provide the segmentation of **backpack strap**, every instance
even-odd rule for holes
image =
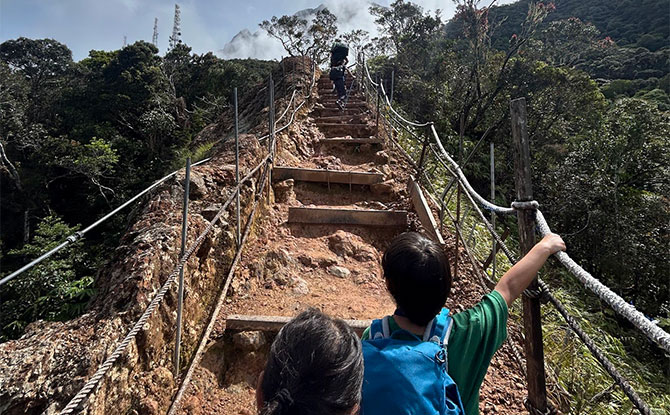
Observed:
[[[377,319],[373,320],[370,326],[369,339],[373,340],[381,338],[389,338],[391,334],[390,331],[389,320],[388,322],[389,317],[386,316],[382,319]]]
[[[449,315],[449,311],[447,308],[443,308],[437,316],[428,324],[424,333],[423,341],[429,341],[447,346],[453,320]]]

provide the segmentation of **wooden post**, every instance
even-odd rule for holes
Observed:
[[[524,345],[527,364],[528,403],[533,408],[543,413],[547,410],[546,382],[545,375],[540,302],[539,298],[531,298],[523,295],[523,315],[525,335]],[[533,199],[529,142],[527,127],[527,118],[525,97],[510,101],[511,128],[515,149],[515,182],[517,201],[529,201]],[[521,254],[522,256],[528,253],[535,244],[534,223],[535,212],[531,210],[519,210],[517,213]],[[537,290],[538,286],[537,278],[528,286],[531,291]]]

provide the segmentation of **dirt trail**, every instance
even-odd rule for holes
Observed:
[[[376,134],[374,115],[367,108],[357,105],[361,98],[356,94],[345,112],[336,110],[331,82],[325,77],[318,81],[318,101],[306,119],[295,124],[278,138],[278,153],[275,166],[382,173],[383,182],[367,186],[343,184],[298,182],[291,179],[273,183],[275,200],[257,220],[252,236],[246,244],[223,311],[219,316],[207,350],[184,397],[180,413],[192,415],[209,414],[230,414],[251,415],[256,413],[254,389],[272,339],[249,333],[236,334],[225,332],[225,317],[232,314],[293,316],[308,307],[316,307],[333,316],[348,319],[373,319],[392,313],[394,305],[385,288],[379,265],[381,254],[393,237],[404,231],[417,228],[415,216],[410,212],[407,227],[376,227],[289,223],[289,207],[336,207],[346,209],[411,210],[405,189],[410,169],[398,152],[383,144],[323,144],[318,141],[327,137],[375,138]],[[522,413],[525,390],[520,373],[506,346],[494,358],[483,388],[480,406],[482,414],[496,413],[511,414]],[[474,272],[467,264],[462,264],[448,306],[456,312],[477,302],[485,292],[475,281]],[[453,246],[453,239],[446,235],[448,246]],[[509,333],[518,339],[514,328]]]

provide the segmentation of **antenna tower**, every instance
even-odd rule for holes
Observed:
[[[179,44],[181,43],[181,35],[180,22],[181,24],[180,15],[180,8],[178,4],[175,4],[175,8],[174,21],[173,30],[169,40],[169,49],[173,49]]]
[[[123,40],[123,47],[126,47],[127,45],[127,37],[128,36],[124,35]]]
[[[152,42],[154,46],[158,47],[158,18],[156,17],[154,21],[153,33]]]

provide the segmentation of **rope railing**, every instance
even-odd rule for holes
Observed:
[[[102,363],[94,374],[70,401],[60,413],[60,415],[72,414],[90,395],[98,386],[107,373],[123,353],[131,342],[141,330],[155,310],[160,304],[168,291],[175,281],[181,270],[192,255],[200,246],[230,205],[235,199],[236,193],[241,190],[242,185],[251,179],[258,171],[261,167],[267,163],[269,156],[266,156],[258,165],[247,174],[233,190],[223,205],[206,228],[196,239],[184,254],[168,277],[166,281],[155,296],[137,321],[123,339],[115,348],[111,355]]]
[[[461,168],[446,151],[432,122],[422,124],[408,122],[405,128],[415,139],[419,139],[417,134],[410,131],[410,127],[418,128],[428,126],[437,150],[430,146],[436,160],[457,183],[465,190],[464,194],[471,204],[474,211],[512,264],[516,263],[516,259],[479,207],[503,215],[516,215],[517,209],[531,209],[535,211],[535,220],[539,233],[544,236],[551,231],[542,213],[538,208],[537,202],[514,202],[511,207],[499,206],[486,200],[474,190]],[[641,313],[585,270],[564,252],[560,252],[554,255],[560,263],[585,286],[618,313],[626,318],[640,331],[666,351],[670,353],[670,335],[651,322]],[[650,414],[650,408],[588,335],[584,331],[576,320],[553,294],[545,282],[538,278],[541,292],[555,308],[595,358],[641,413]],[[376,83],[371,79],[367,63],[362,64],[368,83],[377,89],[384,98],[389,126],[399,134],[398,129],[392,125],[392,121],[399,124],[406,120],[394,108],[386,95],[382,82]],[[418,163],[402,148],[402,152],[416,168]],[[451,184],[446,187],[440,201],[441,209],[445,209],[444,198]],[[393,134],[388,134],[396,146],[401,147],[393,138]],[[468,247],[466,240],[459,231],[459,236]],[[437,193],[429,180],[433,193]],[[454,225],[458,231],[459,225],[455,221]]]
[[[86,402],[90,396],[99,386],[104,377],[122,355],[132,341],[142,329],[155,310],[160,304],[191,256],[199,247],[220,219],[239,193],[242,186],[256,175],[262,167],[266,166],[265,173],[258,188],[258,192],[255,196],[252,210],[247,220],[241,241],[236,250],[235,256],[228,273],[224,287],[219,295],[212,319],[208,325],[194,357],[187,372],[187,376],[182,384],[175,400],[176,402],[182,396],[197,360],[202,354],[203,346],[213,327],[214,319],[218,313],[231,281],[234,269],[241,256],[242,249],[251,229],[251,224],[256,213],[259,198],[269,178],[268,170],[273,157],[273,153],[268,153],[246,176],[239,181],[215,216],[180,259],[178,263],[137,321],[123,339],[114,349],[111,355],[101,364],[93,375],[63,409],[59,415],[72,414]],[[292,111],[290,121],[279,130],[285,129],[295,121],[295,115],[306,102],[307,99]],[[313,65],[311,90],[315,84],[314,80],[316,67]],[[177,171],[165,177],[165,180],[179,172]],[[206,159],[193,165],[204,163]],[[284,113],[290,108],[290,103]],[[161,183],[157,183],[154,187]]]

